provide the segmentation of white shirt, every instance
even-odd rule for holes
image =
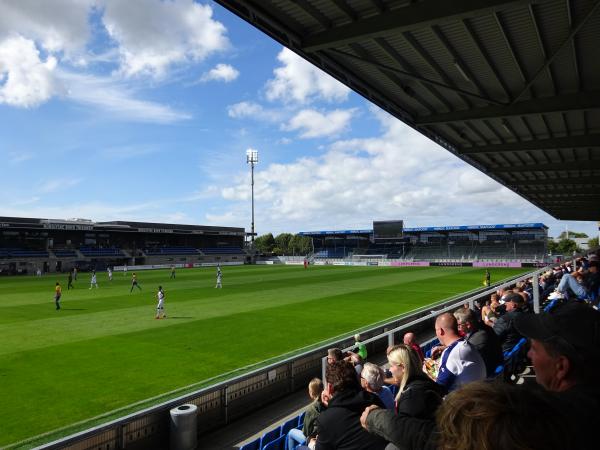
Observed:
[[[444,386],[451,391],[463,385],[473,381],[484,380],[486,377],[486,369],[484,361],[476,348],[464,340],[460,339],[446,348],[442,354],[439,372],[436,382]]]

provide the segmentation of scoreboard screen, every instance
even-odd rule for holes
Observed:
[[[375,240],[380,239],[401,239],[403,236],[403,220],[396,220],[392,221],[373,221],[373,236]]]

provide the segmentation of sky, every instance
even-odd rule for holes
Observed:
[[[187,0],[0,0],[0,197],[0,216],[33,217],[56,219],[84,218],[96,221],[126,220],[242,227],[251,230],[250,169],[245,160],[248,147],[259,151],[259,162],[255,168],[255,222],[257,234],[342,229],[369,229],[373,221],[403,219],[406,227],[543,222],[553,237],[566,229],[598,236],[597,222],[560,222],[441,148],[215,3]]]

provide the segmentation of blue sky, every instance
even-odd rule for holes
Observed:
[[[393,118],[213,2],[141,0],[19,0],[0,0],[0,156],[3,168],[0,183],[0,215],[53,218],[87,218],[95,221],[130,220],[250,227],[249,169],[245,161],[246,148],[258,148],[260,161],[255,171],[256,227],[258,234],[327,229],[369,228],[373,220],[404,219],[406,227],[527,222],[546,222],[553,236],[567,228],[597,236],[596,222],[559,222]]]

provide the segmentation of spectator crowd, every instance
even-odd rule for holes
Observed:
[[[309,395],[313,401],[307,410],[304,428],[288,435],[288,449],[347,450],[371,449],[402,450],[419,450],[582,449],[595,448],[595,425],[600,407],[600,384],[595,380],[600,371],[600,329],[598,255],[594,254],[555,267],[542,275],[535,287],[532,279],[519,283],[510,289],[499,289],[482,304],[466,305],[451,313],[445,312],[437,316],[434,327],[439,344],[431,350],[430,359],[425,357],[414,333],[405,333],[402,343],[388,348],[385,368],[368,361],[367,348],[359,334],[355,336],[355,352],[344,353],[338,348],[328,350],[325,380],[314,379],[309,386]],[[526,365],[530,366],[537,382],[521,384],[522,379],[514,376]],[[533,313],[533,296],[536,288],[542,300],[552,304],[539,314]],[[506,366],[506,356],[522,345],[525,339],[519,365]]]

